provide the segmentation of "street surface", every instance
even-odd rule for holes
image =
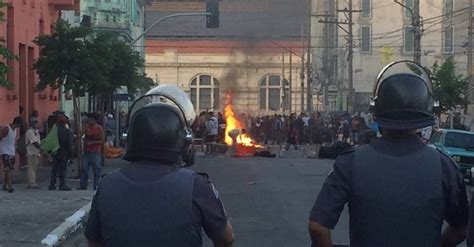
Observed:
[[[221,156],[207,157],[197,156],[197,164],[193,169],[202,172],[207,172],[218,189],[235,231],[235,246],[240,247],[297,247],[310,246],[310,240],[307,231],[308,218],[311,207],[327,175],[330,172],[333,160],[304,159],[295,150],[292,155],[286,155],[290,158],[233,158]],[[26,190],[26,184],[16,184],[16,191],[12,194],[0,193],[0,220],[0,247],[27,247],[40,246],[40,242],[43,238],[77,210],[89,202],[93,194],[93,190],[81,191],[73,190],[69,192],[47,191],[47,185],[49,168],[42,168],[41,190]],[[339,223],[333,233],[333,239],[336,244],[345,244],[349,243],[347,209],[342,215]],[[82,228],[60,245],[67,247],[86,247],[87,243],[83,236]],[[113,172],[127,163],[118,159],[108,161],[105,173]],[[69,179],[68,184],[74,189],[78,186],[79,180]],[[204,246],[211,246],[210,241],[204,236]]]
[[[219,192],[235,232],[235,246],[249,247],[310,246],[310,242],[307,227],[309,212],[318,192],[331,168],[332,161],[328,160],[305,159],[253,158],[234,158],[215,156],[217,157],[201,157],[197,159],[197,164],[193,169],[208,173]],[[348,243],[348,221],[346,212],[341,218],[340,223],[334,233],[334,239],[336,243]],[[87,246],[81,232],[73,236],[61,246],[72,247]],[[206,238],[204,246],[212,246]]]
[[[41,189],[37,190],[27,189],[26,178],[26,171],[15,171],[14,183],[15,193],[0,192],[0,247],[36,247],[41,246],[40,242],[49,233],[62,223],[67,218],[90,201],[93,195],[92,189],[86,191],[76,190],[79,185],[79,180],[69,178],[66,183],[73,190],[69,191],[49,191],[48,189],[50,174],[50,167],[40,167],[38,171],[38,181]],[[121,160],[109,160],[104,170],[106,173],[116,170],[125,163]],[[71,171],[69,176],[74,176]],[[88,187],[91,188],[91,180]]]

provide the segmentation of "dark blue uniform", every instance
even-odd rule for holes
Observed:
[[[320,192],[311,212],[310,220],[318,223],[330,229],[334,228],[346,203],[348,203],[350,216],[350,232],[351,246],[440,246],[442,224],[444,220],[453,227],[466,226],[468,219],[468,205],[465,185],[456,163],[449,157],[434,149],[423,144],[421,140],[414,135],[397,138],[383,138],[355,151],[348,152],[338,157],[334,165],[334,169],[327,179]]]
[[[203,228],[210,239],[215,240],[221,238],[227,224],[227,218],[225,211],[216,191],[206,176],[200,175],[190,170],[169,165],[143,164],[131,164],[120,171],[104,177],[93,200],[88,222],[85,231],[86,239],[105,242],[105,246],[155,246],[159,245],[168,246],[202,246],[201,228]]]

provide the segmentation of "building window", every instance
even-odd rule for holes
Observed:
[[[361,51],[367,53],[367,52],[371,52],[371,30],[370,26],[362,26],[361,29],[361,37],[362,35],[361,44]]]
[[[371,16],[371,0],[361,0],[362,16],[362,18],[370,18]]]
[[[450,27],[446,27],[444,31],[444,53],[453,53],[454,47],[453,42],[454,44],[453,35],[453,28],[451,25]]]
[[[260,81],[260,109],[267,111],[275,111],[281,109],[281,96],[282,94],[281,79],[279,75],[269,75],[265,77]]]
[[[449,14],[453,13],[453,2],[455,1],[451,0],[444,0],[444,6],[443,10],[445,14]]]
[[[414,40],[414,30],[412,26],[408,26],[404,28],[404,50],[406,53],[410,53],[413,52]]]
[[[409,10],[412,10],[413,12],[414,6],[414,0],[405,0],[405,5],[408,9],[404,8],[405,12],[405,18],[407,19],[411,19],[412,15],[411,17],[411,11]]]
[[[220,98],[219,83],[217,79],[211,76],[207,75],[201,75],[192,79],[190,86],[190,96],[191,100],[194,105],[196,110],[199,111],[211,110],[215,110],[219,109],[219,100]]]

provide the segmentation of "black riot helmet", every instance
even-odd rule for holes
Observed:
[[[129,113],[128,126],[128,144],[126,153],[124,159],[130,161],[155,161],[170,164],[181,164],[183,161],[190,165],[194,162],[192,147],[192,136],[189,127],[196,117],[193,105],[185,92],[176,86],[172,85],[160,85],[151,90],[145,95],[136,100],[131,107]]]
[[[435,125],[435,113],[440,103],[434,98],[432,84],[429,75],[423,67],[411,61],[397,61],[386,66],[379,74],[375,85],[373,97],[371,98],[370,105],[375,120],[381,128],[400,130],[415,129]]]

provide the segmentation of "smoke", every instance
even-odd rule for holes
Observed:
[[[277,42],[281,40],[300,39],[301,35],[301,26],[305,28],[304,32],[307,33],[307,29],[308,17],[307,13],[310,9],[310,0],[223,0],[221,3],[221,27],[217,30],[210,30],[210,32],[218,37],[230,37],[232,41],[237,42],[236,48],[233,49],[227,72],[220,77],[221,85],[221,89],[223,93],[231,93],[233,101],[238,103],[234,105],[240,111],[238,101],[248,96],[248,84],[255,84],[260,82],[246,82],[247,70],[254,71],[259,68],[254,66],[249,62],[249,58],[264,54],[264,50],[270,46],[272,46],[272,42]],[[222,99],[221,108],[225,106]]]
[[[225,101],[221,101],[221,108],[223,108],[228,104],[233,104],[235,99],[249,96],[247,91],[248,87],[248,82],[246,76],[247,70],[252,70],[249,61],[249,57],[258,54],[258,48],[257,50],[258,40],[249,38],[246,40],[242,40],[237,43],[237,47],[233,49],[229,59],[229,66],[228,70],[224,73],[220,79],[221,83],[221,91],[225,96]],[[239,109],[238,105],[233,105],[238,111]],[[228,94],[231,97],[227,97]]]

